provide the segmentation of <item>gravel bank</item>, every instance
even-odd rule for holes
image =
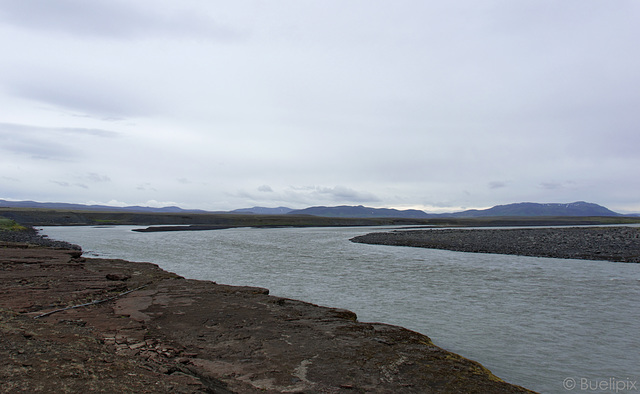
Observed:
[[[372,233],[352,238],[351,241],[361,243],[418,247],[468,252],[507,254],[531,256],[576,259],[603,260],[619,262],[640,263],[640,228],[630,227],[576,227],[572,228],[538,228],[516,229],[443,229],[398,231],[383,233]]]

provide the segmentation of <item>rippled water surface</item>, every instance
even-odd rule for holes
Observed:
[[[429,335],[437,345],[480,362],[502,379],[540,392],[557,393],[565,392],[563,385],[576,381],[575,391],[581,392],[581,384],[617,381],[640,381],[640,264],[631,264],[454,252],[438,250],[350,243],[349,238],[369,232],[388,230],[381,228],[307,228],[255,229],[249,228],[203,231],[149,233],[131,232],[131,225],[108,228],[70,227],[45,227],[42,232],[52,238],[79,244],[88,255],[154,262],[164,269],[189,278],[212,280],[219,283],[265,287],[274,295],[298,299],[326,306],[345,308],[356,312],[360,321],[375,321],[399,325]]]

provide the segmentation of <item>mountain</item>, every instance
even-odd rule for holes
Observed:
[[[580,201],[571,203],[543,203],[545,204],[526,202],[495,206],[491,208],[483,210],[469,210],[461,212],[449,214],[443,214],[439,216],[466,218],[496,216],[622,216],[602,206],[596,204]]]
[[[101,205],[91,205],[64,203],[60,203],[27,201],[12,201],[0,200],[0,208],[37,208],[52,209],[75,210],[95,211],[114,212],[139,212],[176,213],[190,213],[207,212],[202,210],[186,210],[176,206],[162,207],[160,208],[137,206],[117,207]]]
[[[292,211],[293,209],[285,207],[270,208],[264,207],[254,207],[248,208],[237,209],[229,212],[232,213],[254,214],[275,215],[282,214],[286,214]]]
[[[570,203],[547,203],[543,204],[527,202],[495,206],[491,208],[482,210],[469,210],[455,213],[429,214],[419,210],[401,210],[385,208],[375,208],[360,206],[336,206],[332,207],[318,206],[295,210],[285,207],[270,208],[258,207],[238,209],[231,211],[223,211],[212,212],[201,210],[188,210],[175,206],[171,206],[158,208],[138,206],[117,207],[100,205],[90,205],[63,203],[24,201],[8,201],[0,199],[0,208],[36,208],[68,210],[114,212],[169,213],[226,213],[271,215],[290,214],[309,215],[325,217],[360,218],[406,218],[413,219],[436,218],[468,218],[502,216],[521,216],[525,217],[546,216],[636,216],[634,215],[622,215],[596,204],[581,201]]]
[[[382,208],[374,208],[366,207],[359,205],[361,206],[341,206],[331,207],[319,206],[311,207],[299,210],[294,210],[288,213],[289,214],[308,215],[330,217],[366,218],[427,218],[431,216],[423,211],[417,210],[401,210]]]
[[[404,210],[373,208],[361,206],[340,206],[332,207],[318,206],[289,212],[289,214],[304,214],[317,216],[334,217],[367,218],[381,217],[388,218],[440,218],[444,217],[463,218],[511,216],[535,217],[540,216],[622,216],[602,206],[596,204],[580,201],[571,203],[532,203],[528,202],[494,206],[488,209],[480,210],[469,210],[455,213],[429,214],[419,210]]]

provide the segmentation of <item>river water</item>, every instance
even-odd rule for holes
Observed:
[[[54,238],[81,245],[86,255],[157,263],[162,268],[188,278],[210,280],[224,284],[267,287],[271,294],[354,311],[360,321],[379,322],[399,325],[427,335],[439,346],[481,363],[502,379],[543,393],[584,392],[639,392],[640,385],[640,264],[632,264],[456,252],[417,248],[350,243],[349,238],[374,231],[386,231],[390,228],[283,228],[261,229],[245,228],[201,231],[142,233],[132,231],[133,226],[111,227],[46,227],[40,232]]]

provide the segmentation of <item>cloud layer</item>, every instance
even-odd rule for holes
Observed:
[[[0,1],[0,49],[5,55],[0,65],[0,156],[1,198],[48,201],[141,203],[162,201],[190,208],[222,210],[258,205],[299,207],[350,204],[446,211],[523,201],[548,202],[592,201],[620,211],[640,211],[638,110],[640,106],[640,55],[637,50],[640,10],[637,2],[530,1],[376,2],[276,2],[240,1],[226,4],[198,0],[172,1]]]

